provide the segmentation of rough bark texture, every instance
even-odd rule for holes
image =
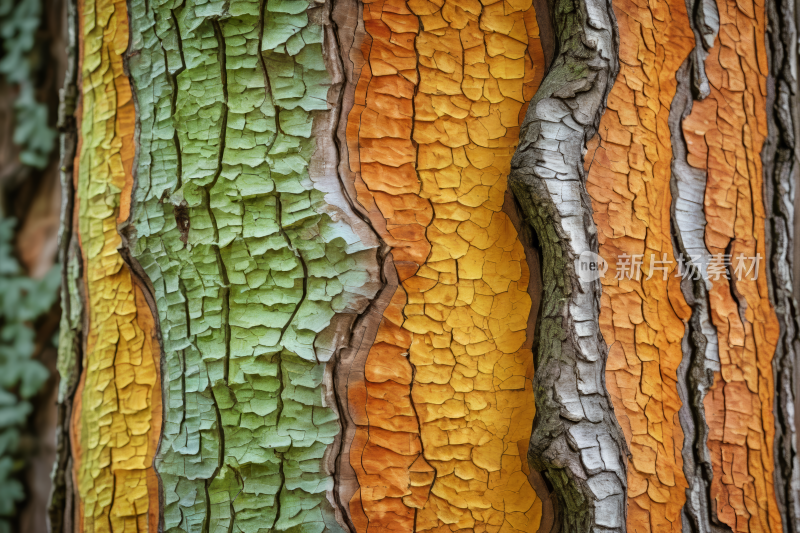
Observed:
[[[76,88],[67,75],[62,141],[65,208],[61,255],[64,266],[60,412],[71,437],[61,441],[51,519],[56,531],[273,532],[639,532],[800,531],[794,383],[797,325],[791,273],[794,178],[794,27],[782,4],[669,0],[558,0],[550,4],[517,0],[149,0],[77,0]],[[762,256],[754,279],[735,280],[738,253]],[[575,266],[598,253],[610,267],[605,275],[590,281]],[[616,276],[623,255],[644,257],[640,276]],[[713,257],[735,256],[715,277]]]
[[[671,59],[673,74],[681,61],[676,92],[672,74],[660,79],[657,87],[616,105],[614,95],[623,78],[634,94],[643,84],[623,68],[602,122],[611,125],[606,135],[601,122],[601,146],[611,144],[609,163],[601,173],[624,178],[616,184],[589,190],[596,203],[615,203],[615,197],[630,201],[630,207],[609,209],[609,218],[594,218],[607,236],[619,239],[628,254],[644,253],[642,290],[631,295],[642,305],[642,318],[628,347],[622,342],[619,360],[609,360],[609,368],[616,371],[618,393],[609,378],[609,390],[624,403],[627,417],[618,409],[623,428],[631,427],[630,440],[650,450],[637,449],[633,443],[629,472],[629,529],[720,531],[780,530],[781,522],[772,485],[774,423],[771,410],[773,392],[771,362],[777,330],[767,297],[764,265],[748,258],[765,255],[764,208],[760,154],[766,126],[766,54],[763,47],[764,23],[763,5],[697,3],[688,6],[691,17],[682,24],[685,46],[680,50],[674,37],[651,37],[641,28],[626,37],[621,23],[621,43],[641,41],[647,49]],[[681,281],[664,279],[666,290],[662,295],[647,290],[662,274],[648,267],[648,255],[670,259],[671,251],[678,260],[669,263],[691,273]],[[614,304],[614,288],[631,282],[608,282],[610,330],[616,335],[634,315],[631,305]],[[683,337],[683,351],[676,379],[679,402],[675,403],[674,364],[648,350],[650,344],[664,354],[666,343],[676,344]],[[629,157],[637,147],[625,148],[620,131],[639,128],[632,138],[643,141],[644,158]],[[620,59],[624,65],[642,64],[651,69],[646,53],[626,57],[622,45]],[[671,154],[649,150],[648,135],[655,135],[660,144],[672,140]],[[664,462],[671,457],[676,470],[681,464],[681,450],[685,480],[665,474]],[[659,177],[672,155],[671,192]],[[660,387],[663,409],[645,398]],[[680,406],[680,424],[666,407],[669,396],[674,407]],[[668,450],[668,424],[675,429],[674,450]],[[657,324],[672,316],[672,326],[660,334]],[[641,26],[658,29],[659,16],[652,24],[640,16]],[[630,247],[638,234],[645,238],[643,248]],[[680,15],[681,5],[671,5],[670,15]],[[679,487],[688,483],[685,506]],[[695,44],[686,40],[694,27]],[[666,521],[659,504],[667,505]],[[661,365],[660,372],[653,372],[655,362]],[[641,186],[631,176],[643,177]],[[752,275],[740,273],[752,266]],[[666,235],[671,225],[673,242]]]
[[[607,384],[631,454],[627,465],[628,493],[628,531],[681,531],[680,513],[688,484],[681,471],[683,438],[678,412],[681,406],[676,378],[682,355],[684,304],[675,302],[673,292],[679,289],[671,235],[671,162],[673,149],[668,127],[670,107],[677,90],[677,72],[696,44],[684,2],[613,2],[619,26],[620,50],[620,72],[608,98],[608,106],[600,122],[597,146],[587,153],[587,190],[592,199],[600,253],[610,267],[603,279],[600,320],[604,339],[610,348],[606,373]],[[630,268],[640,258],[641,268]]]
[[[140,129],[129,238],[132,252],[153,291],[164,341],[165,419],[157,465],[164,492],[164,530],[193,531],[196,527],[289,530],[303,525],[337,530],[346,527],[335,492],[335,458],[342,443],[333,377],[339,350],[346,346],[350,326],[379,288],[376,255],[377,242],[368,226],[351,210],[337,175],[339,153],[333,140],[343,79],[330,20],[331,3],[270,2],[136,3],[129,66],[135,89]]]
[[[682,453],[684,473],[688,484],[686,503],[683,508],[684,520],[690,521],[696,531],[713,531],[719,524],[710,507],[710,484],[713,477],[710,454],[707,446],[708,430],[703,402],[713,382],[713,372],[720,370],[718,339],[710,318],[709,283],[704,277],[707,272],[710,258],[703,239],[704,228],[706,221],[702,206],[707,176],[688,165],[686,143],[682,135],[681,122],[692,110],[692,88],[698,88],[692,82],[698,71],[694,64],[697,54],[689,56],[677,74],[678,89],[672,103],[669,126],[673,142],[672,184],[673,202],[673,241],[676,252],[684,257],[686,268],[692,270],[693,276],[680,281],[681,292],[691,311],[683,314],[685,329],[682,343],[683,357],[678,372],[678,392],[683,403],[680,414],[684,437]]]
[[[72,441],[69,429],[74,405],[74,396],[82,365],[82,345],[80,336],[83,308],[78,287],[80,283],[80,254],[77,237],[73,231],[74,189],[74,160],[78,139],[76,120],[74,115],[77,103],[78,49],[78,31],[77,4],[68,1],[66,8],[66,51],[67,59],[64,86],[61,92],[58,119],[60,159],[61,209],[61,223],[59,237],[58,259],[61,265],[61,304],[62,312],[59,328],[57,371],[59,375],[56,439],[56,456],[53,468],[52,486],[48,511],[48,522],[51,533],[67,533],[75,530],[75,493],[73,475]]]
[[[482,531],[505,527],[512,531],[536,531],[542,512],[524,457],[534,413],[529,377],[532,370],[528,321],[532,317],[528,261],[517,230],[503,211],[506,175],[525,105],[541,81],[543,60],[536,11],[529,2],[407,2],[365,2],[362,9],[363,30],[357,27],[350,57],[353,69],[353,105],[348,117],[347,146],[358,199],[392,255],[391,298],[363,366],[363,380],[350,380],[350,405],[357,428],[350,454],[360,487],[350,504],[357,531],[417,531],[451,527]]]
[[[159,349],[152,315],[141,288],[118,251],[123,241],[117,230],[122,194],[132,186],[131,169],[135,154],[133,125],[136,119],[130,85],[123,68],[123,57],[128,41],[128,18],[124,3],[89,2],[78,3],[79,68],[78,73],[77,143],[72,174],[74,191],[73,220],[74,244],[68,245],[67,273],[80,274],[80,286],[69,278],[67,288],[76,289],[82,303],[81,353],[83,361],[72,408],[70,429],[73,461],[73,481],[79,504],[75,506],[74,524],[79,530],[96,531],[134,529],[154,531],[159,517],[149,509],[158,509],[157,486],[152,465],[161,426]]]
[[[579,280],[575,266],[582,253],[597,251],[597,238],[582,160],[587,140],[595,134],[611,84],[618,71],[616,22],[608,4],[591,1],[587,2],[556,2],[553,14],[560,51],[531,104],[522,128],[519,148],[514,157],[509,183],[530,224],[534,227],[543,251],[543,295],[537,335],[538,348],[534,386],[536,393],[537,415],[528,453],[532,466],[542,471],[553,486],[560,505],[563,531],[625,531],[626,445],[605,386],[606,346],[599,331],[600,282]]]
[[[778,324],[768,299],[766,260],[754,266],[751,257],[766,258],[765,220],[761,150],[767,132],[766,99],[767,62],[763,5],[719,3],[720,31],[704,65],[710,88],[709,98],[695,103],[682,125],[688,148],[687,163],[707,174],[704,208],[707,223],[704,237],[707,249],[715,257],[730,253],[729,276],[708,275],[711,285],[709,294],[712,323],[717,330],[721,368],[704,402],[709,431],[708,443],[714,475],[711,485],[712,508],[718,521],[736,531],[759,529],[777,531],[782,527],[773,485],[775,423],[772,410],[774,393],[772,360],[778,335]],[[757,275],[736,274],[741,267],[753,268]],[[739,39],[744,34],[755,36],[752,40]]]
[[[773,360],[775,395],[775,490],[785,532],[800,531],[800,463],[798,459],[798,437],[796,423],[798,384],[797,356],[800,352],[798,320],[800,313],[794,294],[794,243],[795,209],[798,173],[796,160],[797,146],[797,40],[795,3],[775,0],[766,2],[768,36],[767,43],[770,76],[767,81],[767,100],[768,134],[762,154],[764,165],[764,199],[768,221],[766,230],[768,267],[766,271],[770,289],[770,296],[780,328]]]
[[[64,239],[67,264],[71,249],[82,255],[85,275],[66,268],[74,306],[65,318],[85,354],[80,371],[65,342],[63,365],[82,374],[74,402],[72,447],[77,495],[74,524],[84,530],[120,529],[128,519],[149,530],[340,528],[374,527],[361,519],[379,507],[350,513],[357,480],[361,500],[369,479],[346,474],[341,450],[358,453],[359,425],[374,439],[384,430],[384,449],[414,460],[395,469],[399,493],[387,492],[398,507],[392,527],[415,528],[460,523],[466,527],[536,530],[541,512],[524,457],[532,420],[529,271],[524,249],[503,207],[506,175],[525,101],[535,90],[542,71],[536,14],[531,6],[488,6],[481,18],[472,5],[397,6],[391,24],[412,63],[406,73],[372,67],[365,79],[361,63],[340,61],[340,49],[367,35],[352,9],[337,12],[341,27],[331,25],[330,4],[237,2],[212,4],[132,2],[128,4],[79,3],[82,87],[73,215],[76,239]],[[412,400],[425,411],[406,432],[402,417],[380,422],[388,393],[393,409],[412,409],[411,382],[423,392]],[[417,234],[396,230],[415,210],[414,197],[428,206]],[[139,341],[141,333],[162,344],[163,427],[153,345]],[[392,98],[405,94],[412,113],[398,115]],[[404,256],[394,243],[414,246],[414,234],[423,247]],[[371,398],[359,398],[359,377],[373,386]],[[161,438],[155,463],[159,485],[149,469],[156,438]],[[379,288],[377,258],[383,263],[383,290],[368,309]],[[136,405],[115,401],[124,387]],[[417,155],[411,143],[425,141],[427,152]],[[378,255],[378,242],[366,221],[373,225],[384,242]],[[462,92],[454,92],[464,77],[474,80]],[[427,440],[430,464],[419,453]],[[463,63],[459,32],[469,54]],[[386,467],[385,451],[372,459]],[[347,147],[350,165],[338,163]],[[409,448],[401,442],[409,435],[417,441]],[[439,441],[450,431],[452,447]],[[453,20],[446,30],[440,11]],[[434,205],[441,211],[431,227]]]

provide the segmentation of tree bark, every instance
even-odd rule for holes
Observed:
[[[646,0],[582,0],[475,2],[444,0],[238,0],[207,2],[200,0],[74,0],[74,74],[66,77],[62,150],[65,197],[61,246],[64,310],[59,358],[61,441],[51,519],[54,531],[352,531],[601,532],[646,531],[799,531],[797,435],[794,422],[797,307],[792,295],[796,99],[794,7],[784,2],[757,4]],[[760,257],[746,278],[738,277],[737,256]],[[634,257],[642,257],[641,276],[619,276]],[[588,279],[581,268],[588,260],[609,269]]]

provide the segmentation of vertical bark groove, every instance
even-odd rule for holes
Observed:
[[[764,192],[767,217],[767,254],[770,297],[781,328],[773,361],[775,389],[775,411],[776,423],[775,446],[775,484],[777,499],[783,519],[783,532],[800,532],[800,463],[798,459],[798,439],[796,421],[798,381],[797,355],[800,351],[799,307],[794,295],[795,202],[797,187],[797,52],[796,3],[783,0],[766,1],[766,12],[768,28],[767,39],[770,77],[768,81],[767,110],[769,125],[767,140],[761,155],[764,163]]]
[[[671,108],[670,129],[673,149],[672,178],[671,186],[673,193],[672,213],[675,251],[683,257],[685,267],[690,274],[681,281],[681,291],[691,310],[691,317],[687,320],[683,344],[683,358],[678,371],[679,390],[683,403],[680,413],[684,436],[683,456],[684,464],[683,470],[688,482],[687,500],[682,512],[684,529],[688,531],[705,532],[730,530],[719,523],[711,507],[710,487],[713,471],[708,444],[708,427],[705,415],[704,399],[714,380],[714,373],[720,370],[719,352],[716,328],[711,323],[707,276],[707,268],[710,258],[703,237],[706,222],[703,209],[706,181],[705,174],[688,165],[686,144],[681,125],[691,111],[693,87],[697,92],[703,83],[692,82],[703,67],[696,67],[697,58],[702,56],[695,50],[678,71],[678,89]]]
[[[61,302],[62,314],[59,329],[59,348],[57,368],[60,378],[58,396],[56,438],[56,461],[53,469],[51,493],[48,508],[48,527],[52,533],[68,533],[72,531],[73,497],[71,459],[70,424],[74,396],[81,369],[82,356],[81,329],[83,311],[77,285],[80,281],[79,251],[73,229],[72,213],[74,208],[73,163],[78,141],[77,125],[74,117],[77,101],[78,41],[78,25],[76,7],[73,2],[67,2],[67,58],[65,78],[61,89],[58,122],[60,154],[60,175],[62,196],[58,259],[62,269]]]

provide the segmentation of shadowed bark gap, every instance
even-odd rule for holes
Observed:
[[[767,222],[767,257],[769,264],[766,272],[769,283],[770,298],[779,322],[780,332],[773,360],[775,391],[775,487],[778,505],[781,511],[784,532],[800,532],[800,463],[798,459],[798,434],[796,424],[798,400],[798,374],[797,355],[800,351],[800,328],[798,324],[798,305],[795,295],[795,241],[797,182],[797,50],[796,3],[783,0],[771,0],[766,3],[768,29],[767,46],[770,76],[768,80],[767,109],[769,133],[761,155],[764,166],[764,191]]]

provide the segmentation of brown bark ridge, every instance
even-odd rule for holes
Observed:
[[[610,87],[618,71],[618,40],[615,17],[606,1],[556,1],[553,12],[558,53],[537,94],[533,98],[521,130],[520,143],[513,160],[509,184],[529,223],[533,226],[543,252],[543,298],[536,342],[534,387],[537,412],[528,453],[529,462],[552,484],[561,510],[562,530],[573,532],[626,531],[626,445],[605,387],[605,366],[607,348],[601,336],[598,323],[601,287],[599,281],[582,281],[575,266],[582,254],[598,252],[597,234],[585,185],[586,176],[582,163],[587,140],[595,135]]]
[[[79,298],[80,272],[80,253],[77,235],[73,231],[74,188],[73,183],[74,159],[78,142],[77,123],[74,113],[77,105],[78,35],[77,5],[69,0],[66,4],[66,69],[58,113],[61,195],[61,225],[59,233],[58,258],[62,270],[61,297],[62,314],[60,323],[58,364],[59,382],[56,428],[56,455],[52,473],[52,482],[47,514],[48,529],[50,533],[67,533],[75,530],[74,517],[75,501],[69,426],[72,415],[73,400],[77,387],[78,377],[80,373],[82,346],[80,333],[83,321],[82,303]]]

